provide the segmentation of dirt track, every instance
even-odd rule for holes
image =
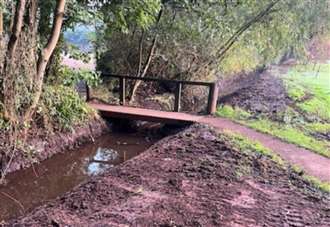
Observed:
[[[278,168],[276,164],[262,156],[255,154],[248,155],[240,152],[221,139],[216,132],[204,126],[197,125],[177,135],[166,138],[141,155],[113,169],[105,175],[98,177],[68,193],[57,200],[35,210],[20,219],[14,220],[10,224],[21,224],[25,226],[152,226],[290,226],[330,226],[330,198],[310,186],[298,176],[285,170]]]

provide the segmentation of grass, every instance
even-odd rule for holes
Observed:
[[[305,174],[302,169],[298,166],[290,166],[279,156],[269,149],[268,149],[258,142],[249,139],[239,134],[234,133],[230,131],[226,131],[220,135],[223,139],[229,142],[233,147],[238,148],[242,152],[247,153],[254,152],[266,156],[272,160],[282,168],[287,170],[288,168],[302,176],[302,178],[308,182],[316,188],[324,192],[330,193],[330,183],[321,181],[315,177]],[[250,172],[249,168],[245,166],[242,166],[237,173],[238,176],[242,176]]]
[[[306,130],[309,130],[311,132],[322,133],[326,133],[330,131],[330,123],[324,123],[316,122],[314,123],[309,123],[305,124]]]
[[[253,141],[239,134],[234,133],[230,131],[225,131],[222,135],[229,143],[235,147],[240,149],[241,152],[247,153],[251,152],[255,152],[268,157],[274,161],[276,163],[282,166],[284,166],[284,162],[281,158],[280,156],[279,156],[269,149],[265,147],[260,143],[256,141]]]
[[[330,141],[323,139],[314,137],[314,135],[322,133],[324,134],[330,132],[330,63],[315,64],[298,65],[291,68],[287,74],[282,76],[289,98],[294,101],[295,105],[286,109],[288,110],[275,117],[279,120],[273,120],[262,115],[252,118],[250,113],[240,108],[226,105],[218,108],[217,115],[228,118],[255,129],[264,133],[270,134],[288,142],[306,148],[326,157],[330,158]]]
[[[253,119],[249,119],[250,114],[246,111],[242,109],[238,108],[234,108],[230,106],[226,105],[219,108],[218,107],[217,116],[228,118],[250,127],[264,133],[270,134],[283,140],[297,145],[306,148],[326,157],[330,158],[330,144],[328,141],[324,141],[318,140],[307,134],[301,130],[289,124],[281,124],[277,122],[272,121],[266,118]],[[323,126],[317,125],[319,124],[310,125],[311,128],[316,127],[320,128],[324,130]]]
[[[308,114],[312,114],[320,118],[325,121],[330,121],[330,64],[320,64],[314,65],[311,64],[307,65],[299,65],[294,67],[283,77],[286,88],[289,96],[292,100],[297,102],[297,107],[303,111]],[[305,100],[303,99],[307,96],[310,96]]]
[[[290,168],[295,172],[300,175],[302,175],[303,179],[309,182],[315,187],[322,191],[329,193],[330,193],[330,183],[321,181],[317,178],[309,175],[304,174],[304,171],[298,166],[295,165]]]

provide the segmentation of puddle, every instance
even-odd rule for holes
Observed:
[[[0,186],[0,221],[15,217],[36,207],[49,200],[51,200],[71,190],[80,183],[89,179],[89,178],[102,173],[108,169],[125,161],[136,156],[151,146],[155,141],[147,140],[142,134],[130,134],[112,133],[99,138],[92,144],[88,144],[77,150],[55,155],[50,159],[36,165],[32,168],[12,173],[7,176],[8,184],[4,186]]]

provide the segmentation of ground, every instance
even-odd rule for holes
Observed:
[[[218,115],[232,119],[262,132],[267,133],[289,142],[306,148],[326,157],[330,157],[330,114],[329,116],[330,102],[329,96],[330,90],[330,64],[326,63],[319,63],[315,65],[275,66],[270,68],[262,74],[259,80],[224,100],[223,105],[219,107]]]
[[[290,168],[282,165],[260,146],[236,138],[230,134],[221,134],[207,126],[195,125],[178,134],[164,139],[139,156],[82,185],[54,201],[36,209],[29,214],[16,220],[12,220],[10,224],[21,224],[25,226],[43,226],[47,225],[58,226],[196,226],[330,226],[330,200],[329,195],[315,188]]]

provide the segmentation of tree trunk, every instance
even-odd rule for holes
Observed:
[[[39,58],[37,66],[37,74],[35,80],[35,86],[32,101],[30,106],[27,110],[24,116],[24,122],[29,122],[31,119],[34,113],[41,96],[45,71],[50,58],[55,49],[57,44],[60,37],[62,25],[63,23],[66,0],[58,0],[57,3],[56,9],[54,13],[54,20],[51,35],[46,46],[42,51]]]
[[[0,7],[0,40],[1,38],[2,37],[4,28],[3,27],[3,11]],[[2,1],[0,1],[0,6],[2,3]]]
[[[4,28],[3,15],[3,11],[0,7],[0,76],[2,71],[2,66],[4,58],[4,34],[3,36],[4,32]],[[3,5],[3,1],[1,0],[0,1],[0,5]]]
[[[149,53],[146,64],[145,65],[142,74],[138,75],[138,77],[144,77],[146,74],[148,70],[154,54],[156,46],[157,40],[157,34],[154,39],[151,47]],[[141,80],[137,80],[134,84],[131,92],[130,99],[129,103],[130,103],[134,102],[134,98],[137,90],[139,86],[140,86],[142,82]]]
[[[4,113],[4,118],[12,122],[16,122],[18,120],[15,113],[15,88],[14,84],[15,80],[14,80],[12,72],[15,65],[15,53],[23,26],[25,10],[26,6],[26,0],[19,0],[17,3],[15,13],[13,26],[7,49],[3,67],[1,74],[3,79],[3,94],[2,94]]]
[[[144,31],[141,36],[141,38],[139,46],[139,54],[140,56],[137,76],[140,77],[144,77],[146,74],[149,68],[155,51],[157,40],[157,33],[154,37],[149,53],[148,57],[143,70],[142,75],[141,72],[142,63],[141,65],[142,57],[142,46],[144,35]],[[129,104],[130,103],[134,102],[135,95],[137,90],[143,81],[139,80],[134,83],[130,96]],[[161,9],[158,14],[156,22],[156,27],[158,26],[163,13],[163,10]]]

